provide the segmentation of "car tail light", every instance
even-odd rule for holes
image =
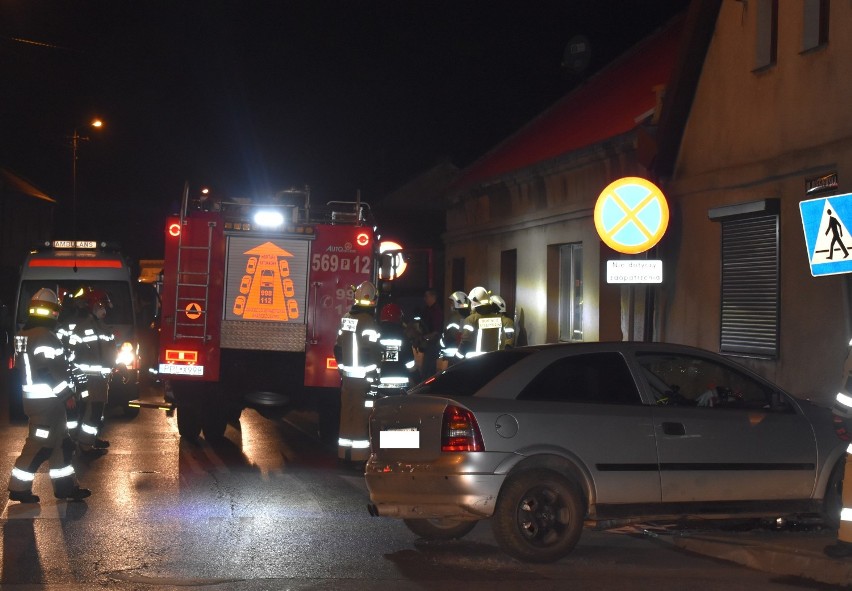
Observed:
[[[476,452],[485,451],[480,431],[472,411],[451,405],[445,409],[443,414],[441,452]]]

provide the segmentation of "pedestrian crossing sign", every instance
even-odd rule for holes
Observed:
[[[811,273],[814,277],[852,272],[852,238],[848,229],[852,224],[852,194],[843,194],[802,201],[800,205],[800,210]]]

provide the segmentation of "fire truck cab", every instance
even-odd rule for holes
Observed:
[[[51,288],[62,300],[84,287],[101,291],[109,296],[112,307],[108,309],[104,322],[115,334],[116,362],[110,380],[109,405],[121,407],[127,416],[135,416],[139,410],[127,406],[127,402],[138,396],[139,374],[137,315],[135,296],[135,283],[131,269],[117,245],[93,241],[54,240],[41,245],[28,253],[21,267],[11,326],[13,334],[19,332],[26,323],[30,299],[41,288]],[[10,414],[15,417],[23,416],[20,385],[16,384],[10,388],[9,403]],[[61,323],[70,310],[64,310],[59,319]],[[18,380],[17,372],[10,372],[10,379]],[[13,356],[8,364],[13,367],[16,361]]]
[[[268,204],[241,200],[194,203],[185,190],[180,213],[166,219],[158,372],[165,386],[167,400],[175,406],[179,431],[182,437],[194,438],[203,432],[206,439],[221,437],[229,422],[235,421],[246,406],[267,414],[285,408],[302,395],[328,396],[339,388],[340,381],[333,353],[340,318],[351,305],[354,286],[366,280],[376,280],[376,241],[368,204],[360,202],[331,202],[322,207],[312,207],[309,188],[281,191]],[[328,426],[337,419],[325,416]]]

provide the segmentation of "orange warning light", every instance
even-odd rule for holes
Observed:
[[[337,370],[338,368],[336,359],[333,357],[328,357],[326,360],[326,369],[333,370]]]
[[[179,236],[181,231],[179,223],[175,222],[175,223],[170,224],[168,228],[168,232],[171,236],[175,237]]]
[[[198,351],[184,350],[167,350],[165,352],[165,358],[166,362],[198,363]]]

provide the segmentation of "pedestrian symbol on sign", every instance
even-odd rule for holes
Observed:
[[[826,259],[831,260],[836,249],[835,245],[838,245],[843,252],[845,258],[849,257],[849,252],[843,242],[842,238],[844,234],[843,229],[843,225],[838,218],[833,215],[831,210],[826,207],[826,215],[828,220],[827,227],[823,235],[828,236],[831,232],[831,241],[827,250],[828,252]],[[817,247],[815,254],[821,254],[823,251]],[[818,238],[817,246],[819,247],[820,238]]]
[[[817,276],[852,272],[852,258],[849,253],[852,248],[852,237],[849,232],[847,222],[852,222],[852,195],[838,195],[830,197],[814,199],[800,202],[800,209],[812,275]]]

